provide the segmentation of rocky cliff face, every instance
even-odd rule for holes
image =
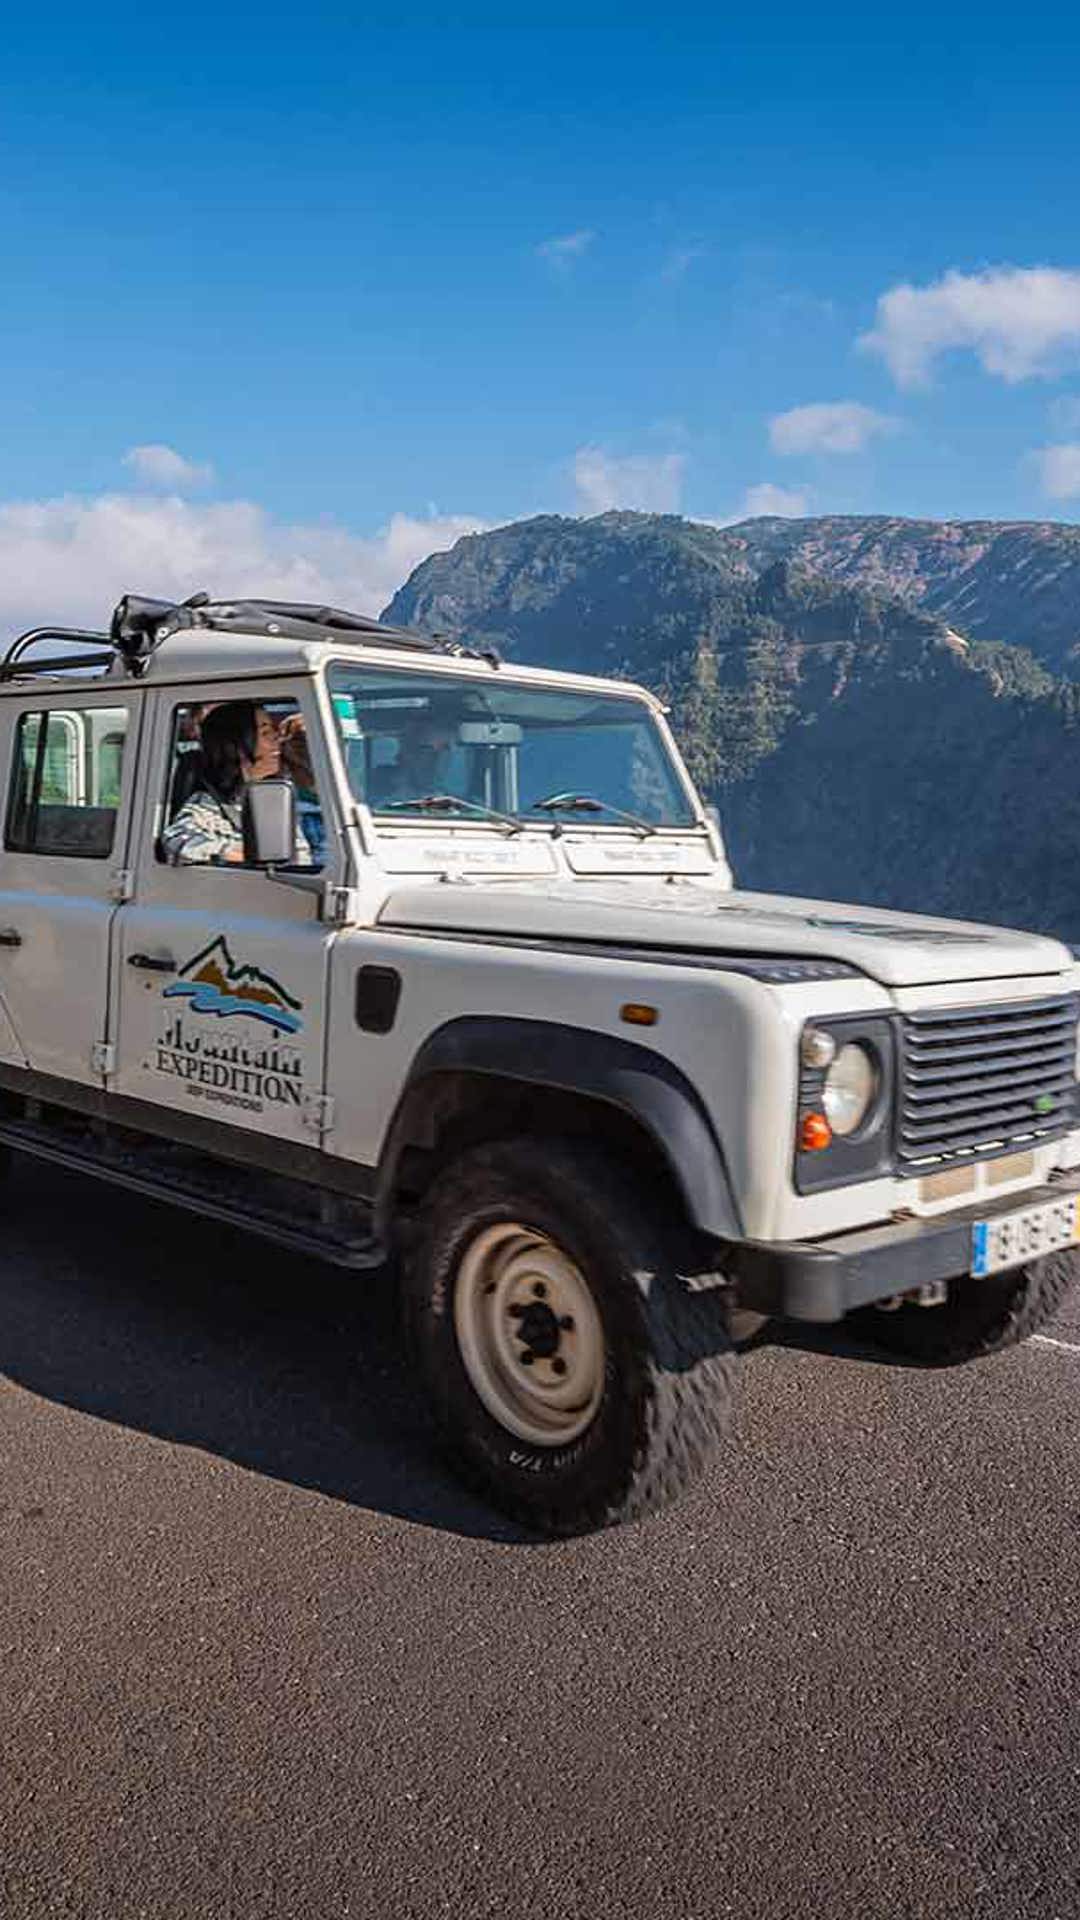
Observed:
[[[1073,879],[1080,838],[1080,685],[1063,677],[1072,666],[1080,683],[1080,529],[866,520],[757,521],[722,530],[663,516],[610,514],[586,521],[547,517],[467,538],[422,565],[390,605],[388,618],[492,640],[514,659],[639,678],[665,695],[695,775],[724,813],[732,856],[741,884],[977,917],[1062,932],[1080,942],[1080,890]]]
[[[845,580],[943,616],[966,633],[1024,645],[1054,670],[1080,677],[1080,526],[1056,523],[936,522],[879,517],[827,517],[811,520],[757,520],[729,529],[725,537],[755,573],[776,558],[794,559],[834,579]]]

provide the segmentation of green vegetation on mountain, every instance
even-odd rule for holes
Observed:
[[[696,779],[720,807],[739,884],[1050,928],[1080,942],[1080,892],[1073,879],[1080,836],[1080,683],[1059,677],[1066,666],[1080,670],[1080,527],[966,528],[896,521],[760,521],[722,530],[665,516],[612,513],[585,521],[550,516],[469,537],[419,567],[388,608],[388,617],[493,642],[511,659],[637,678],[663,694]],[[1027,576],[1044,611],[1042,625],[1028,606],[1017,616],[1017,580]],[[938,609],[965,602],[972,616],[958,627]],[[989,557],[997,553],[1000,609]]]
[[[994,638],[1027,647],[1053,671],[1080,676],[1080,525],[1045,522],[1020,523],[915,521],[888,517],[825,516],[814,520],[759,519],[725,530],[722,535],[753,573],[763,571],[774,559],[789,559],[835,579],[859,585],[948,620],[969,637]]]

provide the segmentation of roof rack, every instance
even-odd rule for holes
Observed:
[[[11,643],[0,664],[0,681],[10,680],[23,675],[44,672],[55,674],[111,665],[116,656],[108,634],[86,630],[54,627],[41,627],[25,631]],[[29,660],[24,657],[32,645],[46,641],[72,642],[98,649],[92,653],[46,655],[38,660]]]
[[[253,633],[304,640],[322,638],[485,660],[495,669],[502,663],[495,648],[474,648],[439,634],[386,625],[368,616],[326,606],[253,599],[215,602],[203,591],[179,604],[127,594],[116,604],[108,633],[41,626],[23,633],[12,642],[0,663],[0,681],[36,674],[54,675],[109,667],[119,658],[132,677],[142,677],[161,642],[180,631],[196,629]],[[89,653],[60,653],[27,658],[31,647],[44,642],[73,642],[96,650]]]

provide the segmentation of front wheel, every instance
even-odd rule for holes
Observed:
[[[984,1279],[966,1275],[949,1282],[947,1301],[941,1306],[925,1308],[907,1300],[892,1312],[879,1307],[864,1308],[851,1316],[851,1323],[877,1346],[927,1366],[953,1366],[1000,1351],[1028,1339],[1053,1318],[1072,1284],[1080,1275],[1080,1250],[1069,1249]]]
[[[669,1502],[684,1489],[728,1427],[738,1364],[718,1293],[691,1291],[682,1273],[692,1267],[684,1228],[663,1208],[649,1204],[612,1159],[583,1143],[522,1138],[469,1151],[438,1178],[425,1202],[404,1288],[410,1340],[444,1444],[463,1475],[501,1510],[537,1531],[566,1535],[636,1518]]]

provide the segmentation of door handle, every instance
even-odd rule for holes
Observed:
[[[168,956],[160,957],[139,953],[128,956],[128,964],[136,969],[166,973],[172,973],[176,971],[176,963],[174,959]]]
[[[0,947],[17,948],[22,945],[22,937],[18,930],[13,928],[0,929]]]

